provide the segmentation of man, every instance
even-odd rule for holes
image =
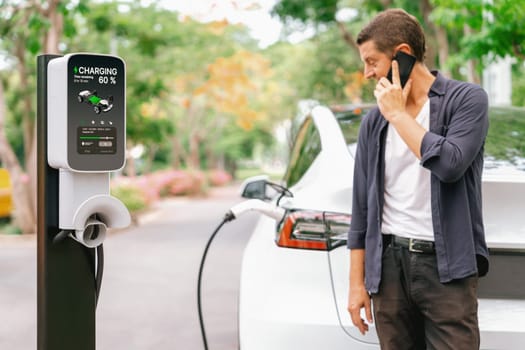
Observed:
[[[354,325],[364,334],[372,320],[372,302],[376,329],[382,349],[479,349],[479,330],[477,316],[477,279],[488,271],[488,250],[485,242],[481,206],[481,179],[484,141],[488,130],[487,95],[479,86],[447,79],[438,73],[429,71],[424,63],[425,39],[421,26],[414,17],[399,9],[390,9],[379,14],[359,33],[357,41],[366,78],[378,80],[374,93],[378,105],[362,121],[355,162],[351,229],[348,236],[348,247],[350,251],[350,285],[348,307]],[[391,58],[399,51],[415,56],[416,60],[404,89],[400,86],[399,63]],[[364,307],[367,323],[359,314]],[[385,77],[392,68],[392,82]]]

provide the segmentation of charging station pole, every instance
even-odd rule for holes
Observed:
[[[37,167],[38,171],[37,198],[38,213],[37,232],[37,350],[95,350],[95,312],[96,304],[94,271],[95,257],[93,249],[88,249],[70,238],[54,245],[53,239],[59,232],[59,170],[52,168],[48,165],[47,133],[48,123],[48,100],[47,69],[49,61],[62,56],[52,55],[40,55],[37,60]]]

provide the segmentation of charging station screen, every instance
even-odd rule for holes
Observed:
[[[112,154],[116,153],[116,129],[108,127],[79,127],[77,132],[78,138],[77,149],[80,154]]]
[[[111,56],[84,54],[77,54],[71,56],[68,62],[68,147],[69,151],[68,161],[73,169],[89,171],[98,170],[113,170],[118,169],[124,164],[125,120],[125,70],[123,61],[117,57]]]

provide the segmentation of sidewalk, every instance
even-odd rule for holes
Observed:
[[[5,247],[18,246],[27,246],[36,245],[36,234],[6,234],[0,233],[0,249]]]

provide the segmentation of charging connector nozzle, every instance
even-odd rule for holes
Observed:
[[[281,220],[286,210],[282,208],[263,201],[259,199],[250,199],[237,204],[230,208],[230,212],[237,218],[244,213],[248,211],[255,211],[259,212],[276,220]]]
[[[229,222],[235,219],[236,217],[232,211],[230,210],[224,215],[223,222]]]

